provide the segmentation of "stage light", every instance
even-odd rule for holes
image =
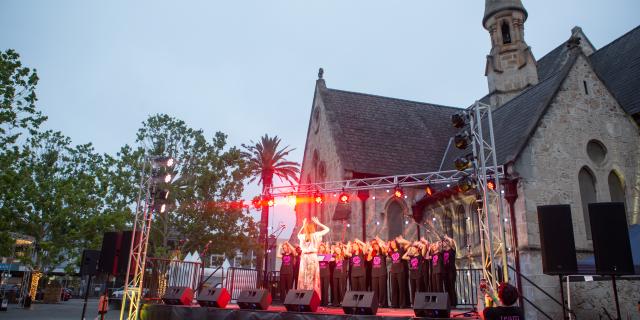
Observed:
[[[451,119],[453,127],[457,128],[461,128],[465,126],[466,124],[466,114],[464,113],[460,113],[462,114],[455,114],[451,116]]]
[[[378,221],[376,221],[376,225],[380,225],[380,222]]]
[[[398,198],[402,198],[404,195],[402,188],[400,186],[396,186],[394,189],[394,194],[393,192],[394,197]]]
[[[269,197],[267,201],[267,204],[269,207],[273,207],[275,203],[274,199],[272,198],[274,197]]]
[[[375,200],[377,198],[374,196],[372,196],[372,199]]]
[[[259,209],[261,206],[261,199],[258,197],[254,197],[252,201],[252,205],[253,205],[255,209]]]
[[[468,147],[469,143],[469,135],[466,132],[457,134],[456,135],[454,138],[454,145],[459,149],[465,149]]]
[[[295,194],[289,194],[291,195],[287,196],[287,201],[289,205],[290,206],[295,207],[295,206],[297,203],[297,198]]]
[[[487,188],[491,190],[495,190],[496,188],[496,184],[494,180],[493,179],[489,179],[488,181],[487,179]]]
[[[164,213],[166,210],[166,204],[163,203],[161,204],[157,207],[157,211],[160,213]]]
[[[160,200],[167,200],[169,196],[169,190],[163,189],[156,191],[155,195],[155,199]]]
[[[386,192],[389,193],[391,191],[388,189],[386,189]]]
[[[317,204],[321,204],[323,203],[323,199],[321,194],[317,193],[314,196],[314,202]]]
[[[347,228],[348,228],[352,225],[349,224],[347,224]]]
[[[164,167],[170,168],[171,167],[175,164],[175,160],[171,157],[157,157],[152,159],[152,161],[153,167],[157,168]]]
[[[434,218],[433,216],[432,221],[434,221],[435,223],[436,220],[435,216]]]
[[[459,171],[463,171],[471,167],[472,164],[466,156],[462,157],[458,157],[458,158],[454,160],[454,164],[457,170]]]
[[[407,220],[405,220],[405,225],[408,225],[409,223],[409,221]]]
[[[433,188],[429,185],[428,184],[425,188],[425,194],[430,197],[431,196],[432,196],[434,192]]]
[[[339,197],[339,201],[344,204],[348,203],[349,197],[349,195],[343,192],[344,193],[341,193]]]
[[[475,184],[473,179],[466,175],[465,175],[458,180],[458,188],[459,188],[461,192],[465,192],[475,187]]]

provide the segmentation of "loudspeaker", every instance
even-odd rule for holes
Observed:
[[[303,312],[315,312],[320,304],[320,298],[315,290],[289,290],[284,301],[284,305],[288,311]]]
[[[625,275],[634,274],[634,268],[625,209],[624,203],[620,202],[610,202],[608,203],[593,203],[588,205],[592,236],[596,269],[596,273],[602,275]]]
[[[198,304],[203,307],[225,308],[231,299],[231,298],[226,288],[203,288],[199,293],[197,299]]]
[[[173,286],[167,288],[164,295],[162,296],[162,300],[165,304],[170,305],[187,305],[187,306],[191,305],[193,298],[193,290],[188,287],[183,287]]]
[[[99,261],[99,266],[98,270],[103,273],[106,273],[112,275],[116,275],[117,271],[118,263],[119,250],[122,237],[122,232],[104,232],[103,238]]]
[[[271,294],[267,290],[263,289],[249,289],[242,291],[237,299],[237,303],[240,309],[265,310],[267,310],[270,305],[272,301]]]
[[[97,274],[98,263],[101,251],[96,250],[83,250],[81,263],[80,268],[80,275],[83,276],[87,275],[92,276]]]
[[[450,318],[450,309],[448,297],[448,293],[438,292],[415,292],[414,310],[416,317],[445,318]]]
[[[569,205],[548,205],[537,207],[538,215],[543,273],[549,275],[554,275],[573,274],[577,273],[577,262],[571,214],[571,209]]]
[[[378,307],[378,303],[377,298],[374,292],[358,291],[349,291],[345,293],[342,303],[342,307],[345,314],[368,315],[376,315]]]
[[[131,246],[132,242],[138,243],[140,232],[136,230],[136,234],[134,235],[133,231],[123,231],[122,233],[121,244],[119,250],[119,254],[117,268],[117,274],[124,274],[127,270],[127,266],[129,262],[129,257],[131,253]],[[128,273],[135,273],[135,265],[131,265]]]

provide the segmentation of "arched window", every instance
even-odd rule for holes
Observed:
[[[443,230],[446,235],[450,237],[453,237],[453,223],[452,214],[451,210],[447,208],[445,211],[443,218]]]
[[[466,215],[464,205],[459,205],[456,210],[457,221],[458,227],[458,245],[462,247],[466,247],[468,243],[468,232]]]
[[[611,171],[608,177],[608,183],[611,200],[613,202],[621,202],[625,203],[625,194],[623,185],[621,180],[619,176],[615,171]]]
[[[473,202],[470,207],[470,213],[472,224],[473,244],[477,245],[480,244],[481,231],[480,230],[480,224],[478,210],[478,206],[477,202]]]
[[[502,22],[501,26],[501,30],[502,34],[503,44],[509,44],[513,41],[511,41],[510,28],[507,21],[506,20]]]
[[[387,217],[388,235],[388,239],[393,239],[403,233],[403,227],[404,223],[403,218],[403,208],[401,204],[397,201],[392,201],[394,202],[390,203],[387,209]]]
[[[596,181],[594,176],[591,172],[587,167],[583,167],[579,173],[579,184],[583,214],[587,239],[591,239],[591,232],[589,216],[588,208],[588,204],[597,202],[597,196],[595,183]]]

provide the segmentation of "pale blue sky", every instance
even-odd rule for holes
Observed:
[[[231,144],[238,145],[267,133],[280,136],[285,143],[297,148],[292,158],[301,162],[317,70],[323,66],[328,87],[454,106],[466,106],[487,92],[483,66],[490,47],[488,34],[481,26],[484,0],[417,1],[327,1],[54,1],[2,0],[0,6],[0,49],[14,48],[20,53],[24,64],[37,69],[41,80],[38,88],[39,106],[49,118],[45,128],[61,130],[76,143],[92,142],[99,152],[115,153],[123,144],[133,142],[137,128],[148,115],[161,112],[183,119],[193,128],[202,128],[209,135],[218,130],[227,133]],[[594,45],[599,48],[637,26],[640,2],[636,0],[523,0],[530,16],[525,25],[525,37],[537,59],[567,39],[573,26],[580,25]],[[291,211],[277,207],[274,222],[291,223]],[[249,186],[248,198],[259,189]]]

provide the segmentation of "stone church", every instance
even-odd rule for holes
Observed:
[[[535,58],[523,32],[528,13],[520,0],[486,0],[482,24],[488,32],[492,47],[486,58],[487,95],[477,99],[492,106],[498,163],[505,167],[504,194],[509,242],[510,264],[515,264],[513,256],[518,255],[518,268],[530,282],[521,280],[519,285],[526,300],[524,307],[527,319],[547,319],[535,306],[554,319],[561,319],[561,308],[531,283],[560,299],[559,278],[543,275],[536,206],[552,204],[570,204],[578,260],[588,259],[593,253],[587,206],[591,202],[620,201],[625,203],[629,227],[640,224],[640,26],[601,48],[595,48],[580,27],[572,28],[566,40],[541,58]],[[451,170],[456,151],[449,147],[450,139],[459,132],[451,124],[451,116],[467,106],[446,106],[328,88],[321,72],[316,83],[300,179],[300,184]],[[437,186],[431,195],[424,188],[404,189],[405,196],[400,200],[387,190],[352,193],[349,205],[343,205],[329,198],[321,204],[299,204],[296,209],[299,224],[304,216],[315,215],[333,229],[327,240],[338,241],[356,238],[371,240],[375,235],[387,240],[401,234],[410,241],[420,236],[433,238],[434,232],[425,222],[457,240],[459,268],[480,267],[480,238],[476,199],[474,192],[458,193],[455,185]],[[580,319],[596,319],[604,315],[602,308],[616,315],[609,280],[570,283],[571,307]],[[619,280],[618,287],[623,317],[639,317],[635,306],[640,299],[640,280]]]

